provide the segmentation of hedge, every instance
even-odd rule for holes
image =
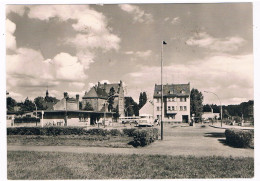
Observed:
[[[50,136],[65,135],[99,135],[103,136],[112,135],[119,135],[117,131],[113,130],[109,131],[104,129],[99,128],[97,129],[93,129],[85,130],[84,128],[80,127],[42,127],[44,128],[38,127],[17,127],[13,128],[7,128],[7,135],[46,135]]]
[[[35,122],[40,123],[40,119],[35,117],[18,117],[14,119],[14,123],[37,123]]]
[[[156,128],[146,128],[138,129],[134,128],[128,129],[123,129],[123,132],[117,129],[114,129],[108,130],[100,128],[90,129],[87,130],[81,127],[29,127],[17,127],[13,128],[7,128],[7,135],[45,135],[49,136],[68,135],[90,135],[109,136],[107,135],[116,136],[126,136],[133,137],[132,145],[137,147],[138,146],[144,146],[148,145],[158,139],[158,129]]]
[[[135,135],[133,134],[136,129],[137,128],[128,128],[130,129],[126,128],[124,129],[123,130],[123,134],[129,136],[129,137],[133,137]]]
[[[148,128],[146,129],[136,129],[133,133],[134,138],[133,142],[133,146],[137,147],[138,146],[142,146],[142,147],[150,144],[156,140],[158,140],[158,129],[156,128]]]
[[[226,139],[226,143],[233,146],[243,148],[250,147],[254,147],[254,130],[249,130],[231,129],[226,129],[225,132]]]

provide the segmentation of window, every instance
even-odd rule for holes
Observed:
[[[158,105],[157,107],[157,111],[160,111],[160,107]]]
[[[172,101],[175,102],[176,101],[176,97],[172,98]]]
[[[172,110],[175,110],[175,108],[176,107],[172,106]]]
[[[180,110],[182,111],[183,110],[183,106],[180,106]]]
[[[187,110],[187,106],[184,106],[184,110],[186,111]]]
[[[183,98],[183,101],[186,102],[186,98]]]
[[[171,106],[168,106],[168,110],[171,110]]]
[[[156,100],[158,104],[160,101],[160,99],[158,98]]]
[[[160,115],[157,115],[157,119],[160,119]]]

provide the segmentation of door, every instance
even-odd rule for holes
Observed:
[[[188,123],[188,115],[182,115],[182,122],[184,123]]]

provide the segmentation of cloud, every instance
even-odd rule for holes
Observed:
[[[13,35],[15,31],[16,27],[16,26],[13,22],[8,19],[6,19],[6,49],[9,50],[15,50],[16,48],[16,39],[14,35]]]
[[[21,15],[25,13],[25,11],[21,11],[25,6],[28,10],[27,12],[29,18],[34,19],[38,19],[42,21],[47,21],[47,22],[53,18],[57,18],[61,21],[66,21],[73,20],[75,21],[70,21],[73,28],[76,32],[75,36],[71,37],[66,37],[61,40],[63,43],[76,48],[77,52],[77,56],[84,66],[85,69],[88,69],[90,64],[94,62],[95,54],[95,49],[101,49],[102,51],[117,50],[120,48],[119,44],[121,40],[118,36],[112,33],[112,28],[108,26],[108,22],[106,17],[101,13],[92,9],[87,5],[34,5],[20,6],[19,5],[20,9],[16,6],[11,5],[9,8],[7,13],[13,12],[17,12]]]
[[[25,7],[27,6],[23,5],[6,5],[6,14],[8,14],[12,12],[17,14],[21,16],[25,13]]]
[[[152,52],[151,50],[148,50],[144,51],[135,51],[137,52],[131,51],[126,51],[125,54],[128,55],[134,55],[135,57],[142,58],[147,58],[151,56]]]
[[[167,17],[163,19],[165,20],[163,21],[167,21],[171,18]]]
[[[56,72],[56,79],[73,81],[74,80],[82,80],[86,79],[87,76],[85,75],[83,66],[82,65],[79,61],[77,57],[71,56],[70,54],[61,52],[63,53],[60,53],[54,57],[53,61]]]
[[[120,4],[119,7],[124,11],[132,15],[133,15],[133,21],[134,23],[138,22],[140,23],[144,23],[148,24],[153,22],[153,18],[152,14],[148,13],[145,13],[145,11],[138,7],[138,6],[126,4]]]
[[[152,51],[150,50],[146,50],[148,51],[138,51],[137,50],[136,55],[141,58],[145,58],[149,57],[152,53]]]
[[[224,104],[236,104],[240,103],[240,100],[246,100],[253,99],[254,95],[253,60],[253,54],[248,55],[234,56],[227,55],[215,56],[205,59],[196,61],[196,63],[184,64],[174,64],[168,66],[164,66],[164,82],[171,83],[186,83],[190,82],[192,87],[199,89],[200,92],[206,90],[214,92],[219,96]],[[160,84],[160,67],[150,67],[142,67],[139,71],[130,73],[127,75],[132,84],[138,87],[142,88],[153,87],[155,83]],[[205,100],[206,103],[211,103],[216,100],[214,96],[206,99]]]
[[[235,36],[233,37],[219,38],[215,38],[211,36],[205,32],[198,32],[196,33],[186,41],[186,44],[192,46],[197,46],[202,48],[206,48],[212,50],[222,52],[232,52],[236,51],[245,44],[246,41],[243,38]]]
[[[134,54],[134,52],[132,51],[126,51],[125,54],[130,55]]]
[[[14,91],[22,95],[25,95],[29,92],[36,96],[40,92],[34,93],[34,91],[39,90],[48,86],[51,87],[55,87],[62,90],[62,87],[65,82],[77,84],[83,83],[87,77],[85,73],[82,65],[79,61],[77,57],[69,55],[69,54],[62,52],[58,54],[51,60],[49,59],[45,60],[40,52],[32,49],[26,48],[18,48],[15,53],[10,55],[6,54],[6,62],[7,84],[7,90]]]
[[[176,24],[180,23],[180,17],[176,17],[174,18],[173,18],[171,22],[172,24]]]

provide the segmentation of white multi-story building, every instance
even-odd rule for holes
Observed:
[[[190,83],[186,84],[169,84],[163,85],[163,116],[162,118],[163,122],[179,122],[188,123],[190,120]],[[157,85],[155,84],[154,94],[153,99],[154,97],[154,118],[157,119],[161,120],[161,85]]]

